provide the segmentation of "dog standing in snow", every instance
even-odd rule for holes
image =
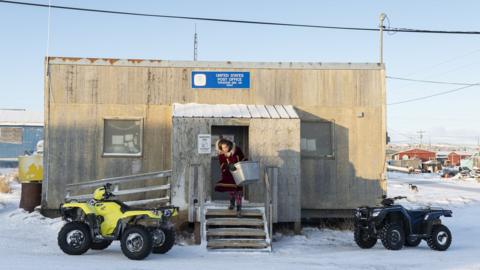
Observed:
[[[409,186],[410,190],[414,192],[418,192],[419,191],[417,186],[412,184],[409,184]]]

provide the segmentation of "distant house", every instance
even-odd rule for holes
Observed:
[[[454,151],[450,153],[449,152],[448,159],[449,164],[456,166],[459,166],[461,162],[461,160],[466,159],[472,156],[472,154],[467,152],[455,151]]]
[[[393,149],[386,149],[386,159],[389,160],[394,159],[394,155],[397,153],[397,150]]]
[[[0,166],[16,166],[18,156],[35,151],[36,144],[41,140],[43,140],[43,131],[44,127],[43,118],[43,113],[39,113],[17,110],[0,110]]]
[[[460,166],[464,168],[467,168],[471,170],[475,168],[475,167],[479,168],[480,166],[480,152],[475,152],[477,153],[473,153],[470,157],[460,160]]]
[[[405,151],[397,152],[393,157],[393,159],[398,160],[421,159],[420,160],[424,162],[431,160],[435,160],[436,158],[436,152],[426,150],[422,149],[414,148],[415,149],[410,149]]]
[[[438,151],[436,156],[436,160],[440,162],[441,164],[445,164],[448,159],[448,155],[451,153],[447,151]]]

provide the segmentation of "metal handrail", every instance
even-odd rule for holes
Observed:
[[[272,194],[270,180],[268,174],[268,168],[270,167],[266,167],[265,170],[264,178],[265,190],[265,207],[266,217],[268,221],[268,229],[270,240],[271,241],[272,241],[273,235],[273,213],[272,215],[273,210],[272,199],[271,192]],[[271,242],[270,245],[271,247]]]
[[[163,178],[169,178],[173,175],[171,170],[164,171],[160,171],[140,174],[124,176],[106,178],[90,181],[77,183],[67,184],[65,191],[66,192],[65,201],[74,200],[92,199],[92,193],[76,195],[71,195],[72,191],[76,193],[80,190],[102,186],[107,183],[114,184],[114,193],[119,196],[141,193],[152,191],[158,191],[162,190],[171,191],[171,187],[170,183],[165,184],[165,183],[157,185],[149,185],[148,187],[138,188],[127,188],[120,190],[119,184],[135,182]],[[170,192],[165,196],[160,198],[144,199],[140,200],[126,201],[125,203],[129,205],[138,205],[150,203],[166,203],[170,204],[171,198]]]
[[[154,178],[171,177],[172,173],[172,170],[167,170],[165,171],[160,171],[148,173],[116,177],[106,178],[95,180],[84,182],[68,184],[66,185],[67,189],[77,187],[85,188],[94,187],[108,183],[115,184],[123,183],[127,182],[136,181],[146,180]]]

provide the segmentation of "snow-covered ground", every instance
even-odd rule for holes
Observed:
[[[57,233],[62,225],[61,219],[47,219],[36,213],[29,214],[18,209],[20,185],[14,185],[13,194],[0,194],[0,230],[0,269],[111,269],[232,269],[370,269],[480,269],[480,183],[455,180],[443,180],[435,176],[415,175],[411,176],[403,174],[392,173],[388,184],[390,196],[405,195],[410,199],[401,201],[410,207],[417,205],[436,205],[453,209],[454,218],[445,218],[444,223],[449,226],[453,234],[453,245],[445,252],[431,251],[424,242],[417,248],[405,248],[399,251],[386,251],[380,243],[370,250],[363,250],[354,245],[352,232],[312,228],[303,228],[303,235],[293,236],[276,235],[272,253],[239,253],[209,252],[200,246],[176,246],[168,253],[164,255],[153,254],[143,261],[130,261],[121,252],[118,242],[103,251],[89,251],[81,256],[69,256],[62,253],[56,242]],[[418,186],[418,192],[410,191],[409,183]]]

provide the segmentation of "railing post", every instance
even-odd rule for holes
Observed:
[[[195,187],[197,184],[197,179],[195,176],[195,170],[193,165],[188,165],[185,169],[185,173],[188,180],[189,185],[188,200],[188,221],[191,222],[197,222],[199,217],[199,216],[196,210],[196,199],[198,204],[198,190],[197,188],[197,193]]]
[[[170,188],[169,188],[167,193],[169,198],[169,200],[168,205],[172,205],[172,190],[171,188],[172,184],[171,180],[171,176],[170,174],[167,178],[167,183],[171,184],[170,185]]]
[[[278,178],[279,168],[277,167],[272,167],[272,177],[268,180],[270,180],[270,184],[271,190],[270,188],[271,197],[272,213],[271,212],[272,218],[272,220],[276,222],[278,221]]]
[[[267,167],[265,167],[264,174],[264,185],[265,191],[264,202],[266,218],[269,219],[270,215],[270,209],[269,207],[270,203],[269,184],[269,174],[268,172],[269,168]],[[270,225],[269,226],[270,228]]]
[[[205,244],[206,242],[206,232],[205,211],[205,188],[204,181],[205,183],[203,168],[201,165],[197,165],[197,174],[198,182],[199,200],[200,206],[199,204],[200,209],[200,213],[201,233],[201,244]]]
[[[271,187],[271,182],[270,175],[274,168],[270,167],[265,167],[264,175],[265,193],[265,218],[267,219],[268,227],[268,231],[270,239],[270,244],[271,246],[273,235],[273,229],[272,208]]]

